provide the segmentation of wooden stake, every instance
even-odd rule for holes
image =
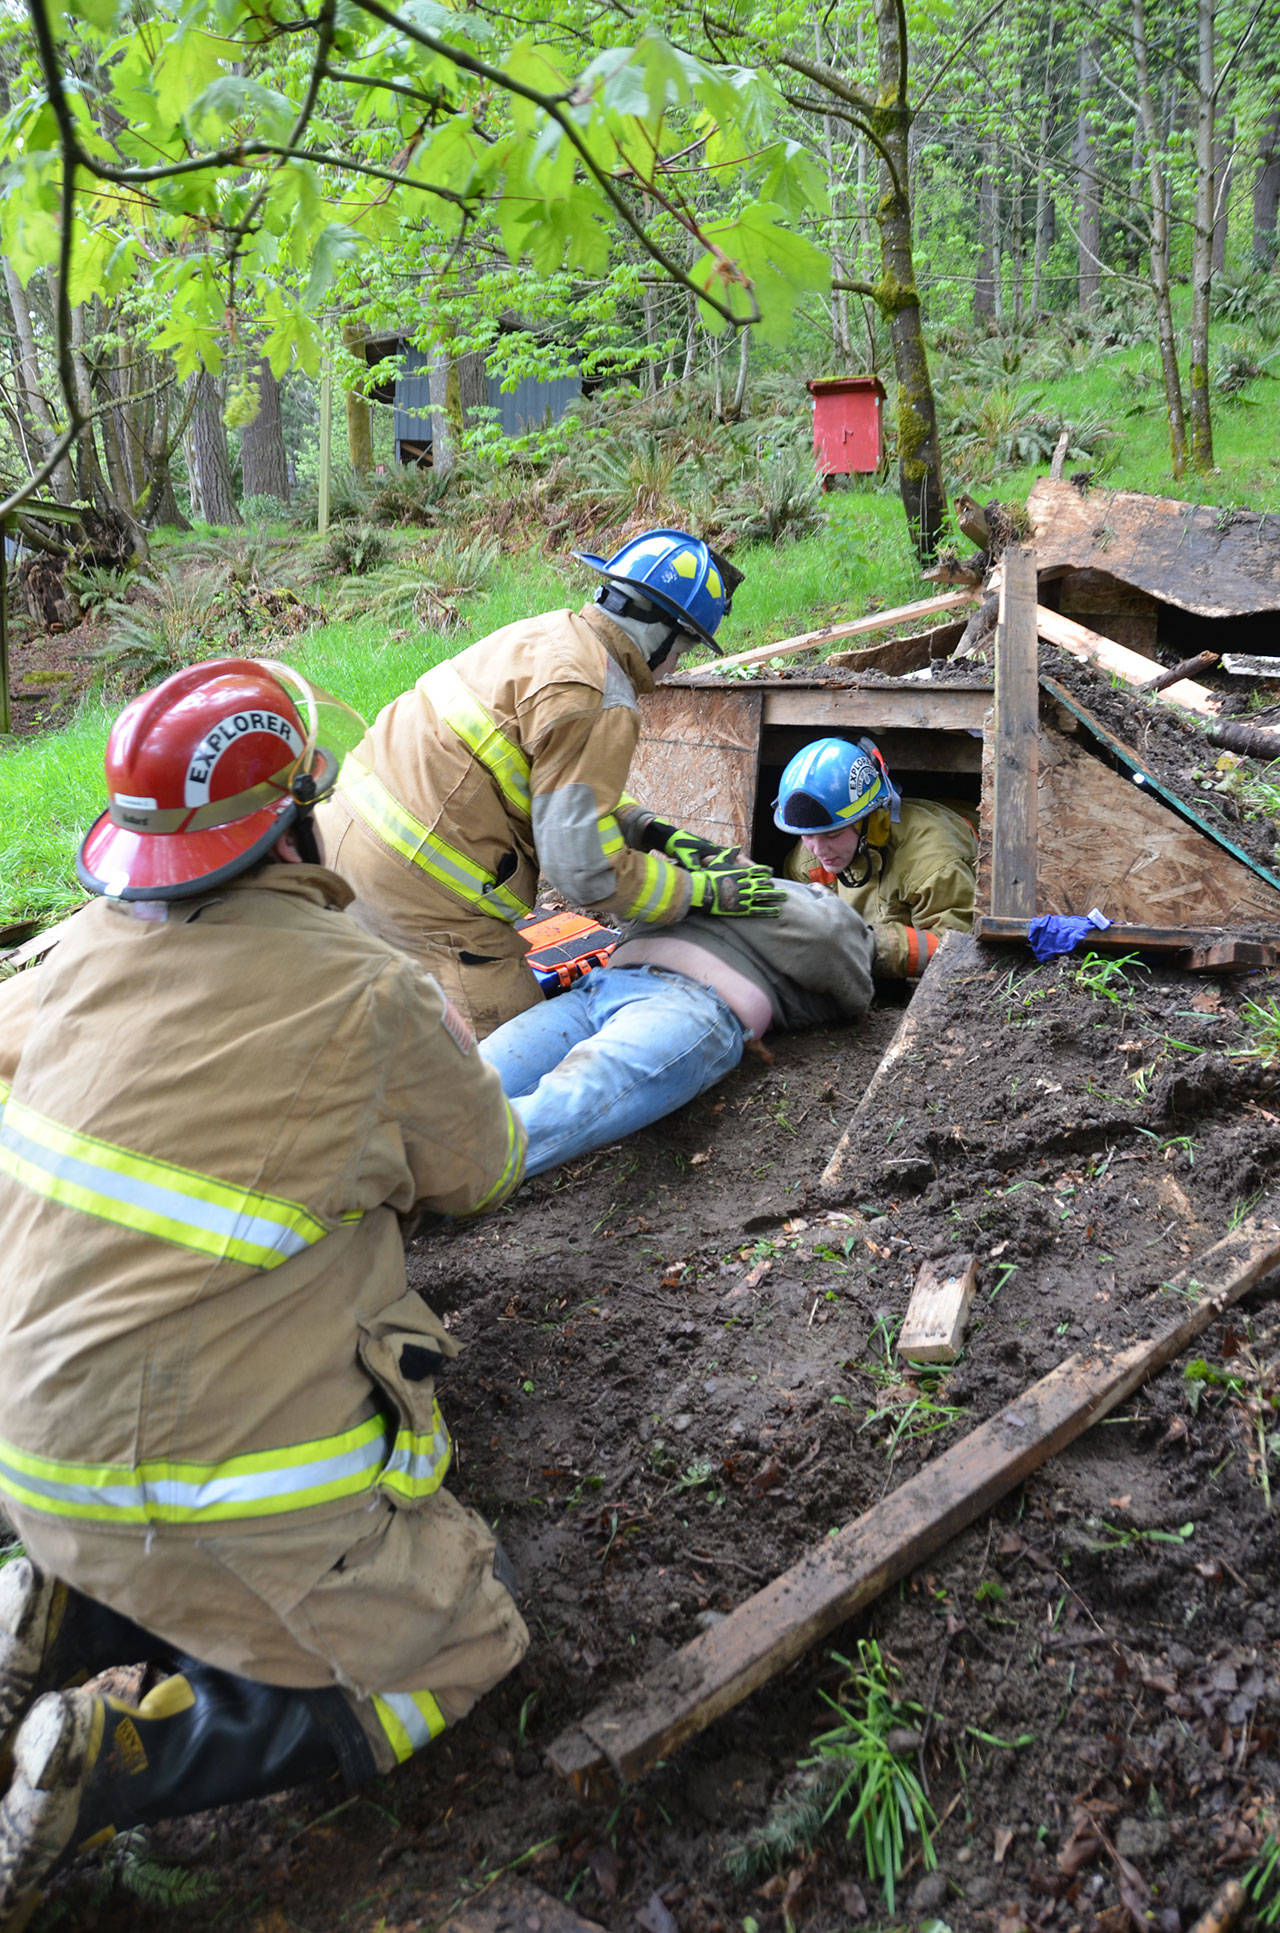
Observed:
[[[898,1356],[925,1363],[954,1363],[959,1354],[977,1279],[977,1260],[972,1254],[953,1257],[945,1263],[925,1262],[919,1270],[899,1333],[896,1348]]]
[[[1007,548],[996,645],[991,852],[991,912],[999,916],[1032,918],[1036,910],[1038,813],[1039,700],[1035,553],[1026,545]]]
[[[1152,679],[1145,689],[1150,695],[1159,692],[1185,679],[1194,679],[1199,673],[1213,668],[1219,664],[1222,655],[1217,651],[1205,650],[1188,659],[1184,660]]]
[[[703,678],[742,666],[763,663],[774,657],[793,655],[837,639],[870,634],[937,613],[973,605],[977,600],[974,591],[960,590],[828,627],[720,659],[711,665],[701,665],[686,675],[690,678]]]
[[[1275,1200],[1176,1274],[1150,1306],[1165,1319],[1153,1334],[1131,1343],[1072,1356],[854,1522],[806,1553],[796,1564],[635,1684],[625,1685],[554,1741],[548,1754],[553,1768],[586,1797],[637,1777],[795,1661],[802,1653],[930,1557],[1041,1465],[1117,1406],[1280,1263],[1280,1199]]]
[[[1068,617],[1039,606],[1035,616],[1040,637],[1058,646],[1079,660],[1095,664],[1138,689],[1148,686],[1161,676],[1162,668],[1158,663],[1092,631]],[[1161,692],[1147,694],[1155,697],[1157,702],[1169,704],[1204,715],[1215,715],[1221,707],[1219,697],[1187,678]]]

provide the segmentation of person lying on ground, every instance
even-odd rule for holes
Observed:
[[[782,868],[787,878],[809,880],[832,889],[870,923],[875,937],[875,974],[884,979],[914,979],[924,972],[944,930],[972,931],[978,837],[962,813],[934,799],[902,800],[873,741],[825,737],[801,749],[784,769],[773,818],[779,828],[802,835]]]
[[[383,711],[344,765],[337,790],[317,816],[331,864],[355,889],[354,917],[431,971],[480,1036],[544,996],[527,969],[517,922],[533,909],[539,874],[569,903],[601,919],[667,927],[694,906],[719,917],[768,912],[776,897],[770,873],[672,826],[658,845],[652,825],[623,794],[640,729],[637,695],[651,692],[699,642],[712,646],[740,575],[695,537],[663,528],[632,539],[607,560],[584,554],[580,559],[603,579],[594,601],[576,612],[560,610],[508,625],[431,670]]]
[[[525,1174],[533,1175],[607,1145],[682,1107],[737,1066],[746,1044],[773,1029],[860,1020],[872,1002],[872,937],[858,912],[820,887],[779,881],[781,908],[777,915],[724,922],[696,912],[659,934],[631,929],[605,965],[589,972],[565,992],[511,1019],[482,1042],[480,1052],[500,1074],[503,1087],[528,1134]]]
[[[0,984],[0,1502],[27,1553],[0,1568],[0,1749],[12,1771],[0,1807],[0,1927],[23,1925],[44,1878],[69,1853],[119,1830],[333,1776],[352,1782],[392,1769],[457,1720],[520,1660],[529,1639],[492,1531],[443,1487],[451,1452],[434,1378],[458,1347],[407,1282],[400,1219],[421,1208],[456,1216],[498,1206],[520,1180],[524,1134],[493,1073],[427,973],[346,916],[351,889],[320,861],[310,806],[336,778],[339,758],[314,694],[284,668],[231,658],[184,669],[124,708],[105,754],[110,805],[84,838],[77,872],[95,898],[44,963]],[[170,1673],[136,1705],[85,1685],[108,1667],[159,1663]]]

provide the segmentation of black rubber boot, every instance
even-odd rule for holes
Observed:
[[[182,1674],[163,1681],[136,1707],[80,1689],[46,1694],[37,1701],[14,1740],[14,1776],[0,1807],[0,1933],[24,1926],[44,1880],[65,1858],[129,1827],[257,1797],[309,1781],[341,1774],[351,1784],[376,1771],[372,1750],[346,1696],[337,1690],[301,1691],[263,1685],[192,1662]]]
[[[124,1617],[41,1571],[24,1555],[0,1567],[0,1757],[7,1755],[16,1728],[36,1698],[44,1692],[77,1684],[112,1665],[172,1660],[172,1649]]]

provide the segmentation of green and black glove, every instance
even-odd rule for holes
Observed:
[[[711,870],[690,870],[691,908],[712,915],[732,917],[779,917],[785,904],[786,891],[764,867],[738,866]]]
[[[768,872],[767,868],[743,858],[739,846],[719,846],[688,831],[655,818],[647,826],[644,836],[645,849],[660,852],[686,871],[722,871],[728,868]]]

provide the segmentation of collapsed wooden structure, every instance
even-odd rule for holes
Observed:
[[[1036,553],[1019,546],[1002,563],[994,683],[926,684],[911,679],[955,644],[961,625],[857,654],[858,673],[831,658],[815,670],[721,685],[722,665],[664,686],[648,700],[635,784],[693,829],[776,859],[769,810],[773,777],[798,745],[827,732],[874,735],[906,790],[981,801],[976,938],[947,934],[819,1184],[829,1201],[851,1199],[859,1126],[874,1116],[905,1060],[931,1048],[954,988],[973,970],[983,942],[1025,941],[1030,921],[1043,912],[1082,913],[1099,904],[1114,922],[1090,942],[1100,949],[1153,951],[1205,972],[1274,964],[1280,956],[1280,878],[1223,836],[1058,681],[1039,672],[1040,636],[1145,687],[1153,699],[1207,716],[1217,705],[1213,694],[1185,678],[1153,693],[1161,669],[1117,641],[1041,605]],[[1280,1198],[1271,1200],[1164,1286],[1185,1299],[1171,1320],[1161,1300],[1147,1332],[1124,1344],[1076,1353],[901,1486],[638,1681],[616,1690],[552,1742],[549,1763],[586,1798],[643,1774],[913,1570],[1182,1351],[1223,1312],[1280,1264]],[[968,1257],[926,1287],[953,1289],[956,1335],[973,1279]],[[830,640],[834,629],[742,655],[746,669]],[[1253,589],[1280,608],[1280,541]],[[1077,557],[1100,541],[1094,526],[1075,532]],[[936,610],[914,606],[906,616],[927,619]]]

